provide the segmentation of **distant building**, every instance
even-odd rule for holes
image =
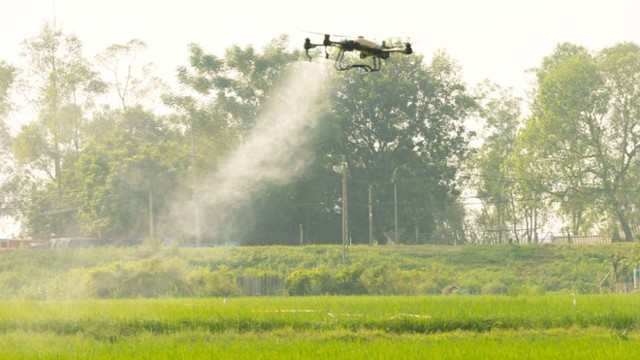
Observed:
[[[49,248],[50,244],[49,240],[35,240],[31,239],[27,240],[21,239],[0,239],[0,249],[36,249]]]
[[[50,239],[52,248],[70,248],[89,247],[93,247],[110,245],[113,243],[111,239],[105,238],[95,238],[73,237],[67,238],[54,238]]]

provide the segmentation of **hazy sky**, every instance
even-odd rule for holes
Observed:
[[[106,1],[84,0],[0,0],[0,59],[19,65],[20,42],[36,36],[44,22],[55,20],[65,33],[75,32],[85,45],[85,56],[90,58],[113,43],[123,44],[135,37],[148,43],[150,57],[157,66],[162,78],[173,77],[175,66],[186,64],[188,43],[196,42],[206,50],[222,56],[227,46],[252,44],[258,47],[283,33],[290,35],[292,45],[301,45],[308,34],[300,30],[365,37],[380,40],[390,37],[410,38],[414,44],[414,51],[428,57],[437,49],[444,49],[461,65],[465,79],[471,86],[486,78],[508,87],[514,87],[519,95],[528,86],[525,70],[539,65],[543,57],[550,54],[558,42],[571,41],[595,51],[621,41],[640,42],[640,0],[613,0],[603,1],[581,0],[427,0],[359,1],[337,0],[311,1],[289,0],[208,0],[110,0]]]

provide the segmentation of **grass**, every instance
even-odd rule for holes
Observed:
[[[303,358],[326,359],[360,358],[375,359],[443,358],[454,359],[514,358],[523,359],[543,358],[580,359],[639,358],[640,294],[624,295],[541,296],[527,297],[480,296],[363,297],[310,297],[206,299],[81,300],[75,301],[0,301],[0,359],[130,359],[208,358],[251,359]]]
[[[52,331],[63,334],[72,334],[89,331],[94,328],[102,330],[110,329],[116,333],[164,333],[191,330],[218,332],[230,330],[239,332],[279,330],[289,328],[297,330],[376,330],[398,333],[433,333],[463,330],[482,332],[494,329],[546,329],[593,326],[614,329],[634,329],[640,325],[639,294],[622,295],[585,295],[574,297],[564,295],[523,297],[483,296],[359,297],[306,297],[209,299],[83,300],[75,301],[0,301],[0,331]]]
[[[637,359],[640,353],[637,343],[640,337],[634,335],[624,340],[614,336],[606,330],[595,328],[573,329],[510,331],[498,330],[480,334],[462,331],[440,334],[392,334],[376,331],[349,332],[345,330],[321,332],[299,331],[288,329],[271,332],[239,333],[233,331],[216,334],[200,331],[184,331],[163,335],[143,333],[113,341],[105,341],[81,335],[34,334],[25,331],[0,336],[0,359],[240,359],[430,359],[539,359],[543,358],[564,359],[588,358],[593,359]]]

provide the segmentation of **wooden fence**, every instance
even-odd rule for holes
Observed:
[[[586,236],[552,236],[552,244],[582,244],[587,245],[604,244],[608,244],[612,243],[612,236],[588,235]]]
[[[242,276],[237,279],[237,283],[242,290],[245,296],[254,296],[277,295],[284,291],[284,282],[281,276],[274,275],[265,275],[261,276]]]

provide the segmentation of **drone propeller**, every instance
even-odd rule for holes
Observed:
[[[332,37],[342,38],[347,39],[354,39],[357,37],[347,35],[343,35],[327,33],[314,32],[312,31],[302,30],[298,29],[297,31],[298,31],[310,34],[326,36],[328,35]]]

